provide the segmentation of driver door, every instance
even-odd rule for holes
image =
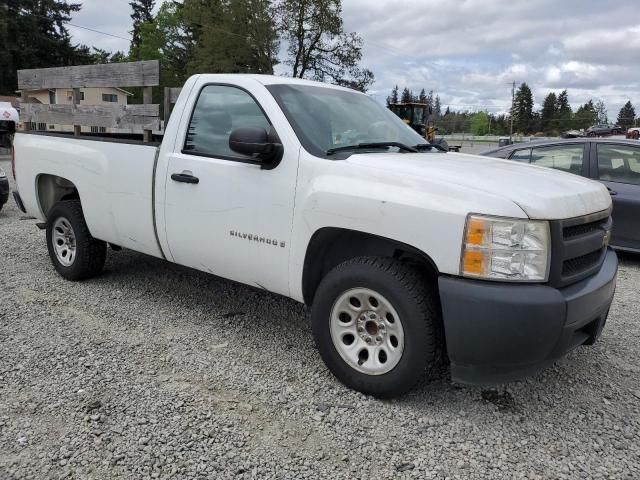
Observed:
[[[250,162],[254,159],[236,153],[229,148],[229,137],[233,129],[247,127],[273,128],[273,124],[256,100],[248,91],[234,86],[211,84],[201,88],[184,138],[177,140],[183,144],[169,157],[166,181],[165,220],[166,241],[173,259],[176,263],[241,282],[267,288],[281,294],[288,294],[288,257],[297,173],[298,149],[284,145],[284,157],[275,168],[267,169]]]

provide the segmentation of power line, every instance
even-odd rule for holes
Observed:
[[[100,34],[128,41],[130,41],[133,39],[130,37],[125,37],[91,28],[76,24],[65,20],[61,20],[61,23],[77,28],[83,29],[89,31]],[[33,13],[29,13],[25,14],[20,12],[18,15],[24,17],[28,16],[40,18],[48,20],[52,20],[51,18]]]
[[[132,37],[124,37],[117,35],[101,31],[87,27],[86,27],[68,22],[62,22],[66,24],[73,27],[82,29],[90,31],[96,33],[116,38],[128,41],[132,41]]]

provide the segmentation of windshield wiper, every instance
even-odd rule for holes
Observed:
[[[395,147],[401,150],[415,153],[419,151],[417,148],[408,146],[402,143],[396,142],[374,142],[370,143],[362,143],[358,144],[332,148],[325,151],[326,155],[332,155],[338,152],[345,151],[361,149],[370,149],[390,147]]]

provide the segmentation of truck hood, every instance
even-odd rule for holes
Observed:
[[[524,164],[513,161],[480,156],[456,153],[365,153],[351,155],[346,161],[351,164],[366,168],[387,171],[389,176],[408,176],[421,179],[427,189],[429,183],[450,184],[499,196],[510,200],[519,206],[529,218],[550,220],[577,217],[608,209],[611,205],[611,199],[606,187],[599,183],[576,175],[547,168]],[[479,211],[475,213],[492,213]]]

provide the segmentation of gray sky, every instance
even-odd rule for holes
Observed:
[[[570,102],[575,107],[591,98],[605,100],[612,121],[622,105],[629,99],[640,111],[640,2],[635,1],[569,0],[343,0],[345,29],[357,32],[363,37],[365,46],[362,65],[373,70],[377,80],[370,93],[382,102],[395,84],[417,90],[423,87],[439,93],[444,106],[450,105],[453,110],[485,110],[499,112],[507,110],[510,104],[510,81],[527,82],[532,88],[537,109],[548,92],[568,88]],[[84,0],[82,11],[73,16],[73,23],[126,38],[131,28],[128,0]],[[110,50],[128,50],[128,41],[69,26],[74,41]]]

